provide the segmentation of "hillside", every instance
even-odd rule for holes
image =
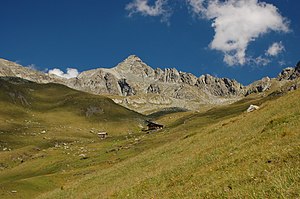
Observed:
[[[69,182],[63,190],[59,189],[42,195],[40,198],[160,198],[298,198],[300,191],[300,106],[299,101],[300,93],[299,89],[281,97],[272,95],[266,97],[254,98],[248,97],[244,100],[224,107],[215,108],[203,113],[195,113],[191,114],[183,113],[170,115],[160,118],[161,123],[169,121],[168,127],[160,132],[145,139],[142,143],[155,142],[164,142],[159,146],[150,148],[144,152],[134,157],[119,163],[109,168],[97,170],[77,181]],[[249,113],[244,112],[250,104],[259,104],[261,108],[255,112]]]
[[[109,99],[76,91],[61,85],[53,84],[41,85],[19,79],[1,80],[1,85],[1,125],[1,147],[0,198],[158,198],[299,198],[300,170],[300,131],[300,118],[299,90],[282,93],[275,91],[265,95],[251,94],[244,99],[231,105],[221,106],[199,112],[182,112],[152,115],[156,121],[166,126],[163,130],[147,134],[141,130],[145,117],[115,104]],[[108,139],[102,140],[96,136],[97,130],[105,130],[110,133]],[[245,113],[250,104],[260,105],[260,109],[251,113]]]
[[[62,85],[56,84],[39,84],[18,78],[10,78],[6,77],[0,79],[0,179],[0,198],[11,198],[11,189],[16,189],[21,193],[17,197],[26,198],[32,195],[57,187],[63,179],[56,177],[66,170],[70,171],[74,171],[79,168],[84,168],[94,164],[108,166],[110,161],[114,161],[118,158],[112,155],[104,153],[98,157],[99,153],[105,147],[112,148],[119,143],[118,141],[120,136],[129,136],[130,138],[136,135],[144,124],[145,117],[135,112],[116,104],[110,99],[105,97],[93,95],[74,90]],[[106,131],[109,137],[105,141],[98,138],[97,133],[100,131]]]

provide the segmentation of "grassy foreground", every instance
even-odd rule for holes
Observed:
[[[124,109],[127,121],[119,121],[118,113],[114,116],[95,115],[91,118],[78,114],[75,110],[82,110],[86,100],[81,99],[82,94],[75,99],[67,102],[68,106],[58,106],[47,111],[29,110],[29,115],[33,115],[30,120],[43,125],[37,132],[47,127],[47,134],[23,135],[16,128],[25,128],[23,123],[24,115],[22,106],[9,107],[2,104],[3,110],[14,107],[14,114],[19,110],[19,115],[5,115],[5,120],[1,124],[1,141],[12,147],[11,151],[5,151],[1,152],[0,190],[1,198],[30,198],[34,197],[43,198],[300,198],[300,91],[296,90],[281,97],[254,97],[226,106],[214,108],[204,112],[195,113],[187,112],[174,113],[159,117],[159,122],[167,125],[165,129],[151,134],[146,134],[140,131],[139,122],[144,117]],[[111,137],[105,140],[99,140],[89,131],[93,128],[102,128],[111,131]],[[252,113],[244,112],[250,104],[259,104],[262,108]],[[31,123],[28,133],[37,127]],[[106,117],[103,123],[99,118]],[[43,90],[42,96],[49,92]],[[124,110],[116,105],[112,105],[118,109]],[[52,99],[49,95],[48,100]]]

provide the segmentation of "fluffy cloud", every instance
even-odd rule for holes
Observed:
[[[268,56],[276,56],[281,53],[281,52],[285,50],[285,48],[283,44],[281,43],[283,42],[276,42],[272,44],[268,49],[265,54]]]
[[[224,61],[229,65],[243,65],[250,62],[260,63],[268,63],[268,59],[259,56],[256,60],[246,55],[247,48],[251,42],[265,34],[272,31],[279,32],[289,32],[289,25],[287,19],[282,16],[274,5],[257,0],[185,0],[192,13],[198,15],[200,18],[212,21],[212,28],[214,28],[215,34],[213,39],[210,44],[210,49],[221,51],[224,55]],[[137,13],[147,16],[162,16],[164,20],[169,18],[171,14],[166,8],[169,0],[156,0],[154,5],[150,6],[149,4],[149,0],[134,0],[125,7],[130,12],[130,16]],[[267,56],[275,56],[271,49]],[[276,46],[279,53],[280,51],[280,46]]]
[[[65,73],[61,70],[57,68],[55,68],[53,69],[48,71],[48,74],[53,74],[63,78],[68,78],[66,79],[77,77],[79,74],[78,70],[73,68],[67,68],[67,72]]]
[[[215,30],[215,34],[213,40],[210,45],[210,49],[218,50],[224,53],[224,61],[229,65],[244,65],[247,61],[246,51],[250,42],[254,41],[257,38],[271,31],[288,32],[289,30],[288,24],[285,18],[281,16],[277,9],[274,5],[263,2],[258,2],[258,0],[229,0],[225,1],[215,0],[187,0],[192,9],[192,11],[204,18],[213,21],[212,26]]]
[[[169,0],[156,0],[153,6],[149,5],[149,4],[148,0],[134,0],[134,1],[128,4],[127,3],[126,10],[130,11],[129,12],[129,16],[131,16],[136,13],[142,14],[144,16],[160,16],[162,17],[162,21],[167,22],[171,14],[170,13],[168,9],[166,9],[166,8],[168,1]]]

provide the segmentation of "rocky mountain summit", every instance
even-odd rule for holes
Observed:
[[[270,89],[275,79],[265,78],[247,86],[244,86],[235,80],[224,78],[218,78],[207,74],[197,77],[193,74],[180,71],[174,68],[159,69],[159,68],[153,69],[136,56],[133,54],[113,68],[101,68],[85,71],[81,73],[75,78],[67,79],[56,76],[31,69],[0,58],[0,76],[9,76],[18,77],[40,83],[48,83],[52,82],[66,85],[71,88],[95,94],[107,95],[117,103],[140,112],[149,112],[163,108],[174,107],[189,109],[197,109],[204,105],[213,105],[218,104],[231,103],[253,93],[258,93],[266,91]],[[276,81],[287,80],[291,80],[300,76],[300,66],[299,62],[295,68],[288,68],[283,70],[276,79]]]

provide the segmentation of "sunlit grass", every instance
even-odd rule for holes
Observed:
[[[218,107],[200,112],[182,112],[163,115],[155,119],[166,126],[163,130],[147,134],[141,131],[141,125],[145,117],[116,105],[106,98],[80,93],[62,86],[48,85],[47,90],[35,88],[35,94],[27,94],[37,101],[32,101],[32,107],[24,107],[12,103],[3,97],[1,103],[1,117],[6,118],[0,121],[1,151],[4,147],[12,149],[0,152],[0,198],[30,198],[34,197],[47,198],[298,198],[300,191],[300,91],[294,91],[282,97],[260,97],[252,96],[231,105]],[[86,117],[81,110],[90,105],[103,107],[105,114],[97,114],[92,117]],[[110,137],[101,141],[96,135],[96,130],[106,130]],[[245,113],[250,104],[256,104],[261,107],[257,112]],[[52,99],[56,89],[60,90]],[[7,116],[5,112],[15,112]],[[47,133],[40,133],[45,129]],[[14,189],[18,193],[11,193]]]

